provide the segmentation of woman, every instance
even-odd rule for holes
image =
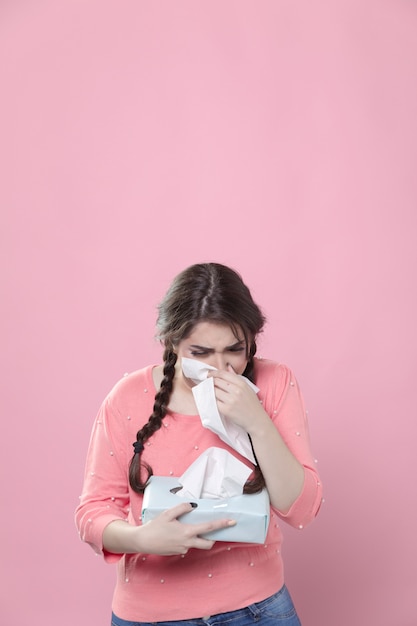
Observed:
[[[113,599],[112,626],[123,626],[174,621],[215,623],[230,622],[237,626],[259,622],[261,626],[277,622],[291,626],[301,624],[284,583],[279,522],[284,521],[297,528],[303,528],[317,515],[321,501],[321,485],[310,449],[306,416],[300,391],[292,373],[286,366],[255,357],[257,336],[262,331],[265,319],[239,275],[228,267],[215,263],[201,263],[187,268],[176,277],[159,307],[158,336],[164,348],[163,365],[148,366],[123,378],[106,397],[95,421],[87,458],[84,488],[76,514],[76,521],[81,537],[108,561],[118,563],[118,577]],[[253,469],[244,492],[256,492],[267,486],[271,506],[271,516],[265,544],[214,541],[201,537],[208,532],[235,525],[231,519],[195,524],[181,522],[181,516],[193,510],[191,503],[181,502],[145,524],[141,523],[142,498],[149,476],[180,476],[201,453],[212,446],[223,448]],[[192,390],[194,383],[183,374],[182,361],[184,357],[198,360],[211,367],[218,410],[223,417],[247,432],[257,464],[253,465],[210,430],[202,426]],[[255,383],[260,392],[254,391],[244,377]]]

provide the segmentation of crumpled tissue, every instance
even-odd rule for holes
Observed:
[[[209,370],[216,370],[216,368],[200,361],[183,357],[182,362],[183,374],[197,384],[192,389],[192,391],[200,418],[203,426],[211,430],[219,436],[221,440],[229,445],[256,465],[256,462],[248,435],[244,429],[221,415],[218,409],[215,395],[213,378],[207,377]],[[243,380],[257,393],[260,389],[246,378],[242,376]]]
[[[178,496],[189,499],[218,498],[225,498],[242,495],[244,486],[252,470],[226,450],[214,446],[204,451],[187,469],[178,480],[182,488],[176,492]]]

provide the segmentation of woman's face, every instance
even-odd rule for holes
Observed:
[[[248,348],[243,333],[239,328],[237,337],[229,325],[224,324],[204,321],[197,324],[189,336],[185,339],[181,340],[175,349],[179,362],[178,364],[181,368],[181,359],[185,357],[201,361],[220,370],[227,370],[230,365],[237,374],[242,374],[247,366],[247,354]]]

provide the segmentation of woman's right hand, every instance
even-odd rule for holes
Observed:
[[[186,554],[190,548],[206,550],[211,549],[215,541],[204,538],[200,536],[209,532],[235,525],[235,521],[226,519],[195,524],[182,522],[177,519],[193,510],[192,504],[186,502],[180,504],[161,513],[157,517],[140,527],[141,542],[146,546],[146,549],[141,551],[153,554],[165,555]]]
[[[184,502],[164,511],[152,520],[140,526],[134,526],[121,520],[112,521],[105,529],[103,535],[103,545],[106,551],[117,553],[137,553],[156,554],[165,556],[186,554],[190,548],[207,550],[211,549],[215,541],[204,538],[200,536],[209,532],[236,525],[236,521],[226,519],[194,524],[180,522],[178,518],[194,509],[190,503]]]

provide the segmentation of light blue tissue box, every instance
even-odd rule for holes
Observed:
[[[270,509],[268,492],[265,488],[261,493],[235,496],[228,498],[208,499],[192,499],[198,506],[178,519],[184,523],[198,523],[222,519],[232,519],[236,521],[236,525],[208,533],[202,536],[208,539],[227,542],[264,543],[269,523]],[[170,491],[181,486],[177,477],[166,477],[152,476],[149,481],[144,493],[142,511],[142,522],[145,523],[153,519],[166,509],[173,507],[186,500]]]

